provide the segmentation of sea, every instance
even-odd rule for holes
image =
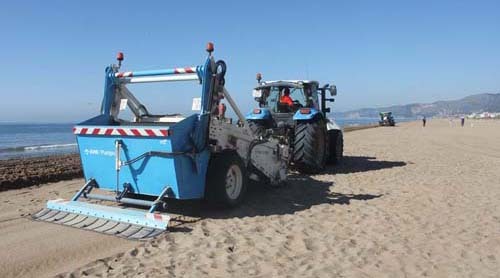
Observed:
[[[0,160],[15,158],[43,156],[60,154],[77,153],[76,139],[72,132],[72,128],[74,124],[68,123],[33,124],[27,123],[0,123]]]
[[[76,139],[72,132],[74,124],[70,123],[49,123],[45,124],[33,123],[0,123],[0,160],[15,158],[35,157],[51,155],[77,153]],[[341,126],[363,125],[377,123],[379,118],[342,119],[334,119]]]

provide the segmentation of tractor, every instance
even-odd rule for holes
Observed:
[[[292,80],[262,81],[262,74],[257,74],[258,86],[253,89],[253,97],[259,106],[246,115],[246,119],[255,133],[262,136],[279,135],[286,139],[291,153],[290,162],[299,172],[313,174],[321,172],[327,163],[339,163],[343,155],[343,131],[333,120],[326,117],[330,110],[325,103],[335,101],[326,95],[335,96],[337,92],[336,86],[327,84],[321,87],[317,81],[303,80]]]
[[[379,125],[382,126],[395,126],[395,122],[394,118],[392,114],[392,112],[380,112],[380,118]]]

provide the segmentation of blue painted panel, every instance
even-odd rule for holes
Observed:
[[[308,114],[302,114],[300,113],[300,109],[297,111],[296,112],[293,117],[293,120],[310,120],[314,118],[314,117],[320,113],[320,111],[314,108],[310,108],[310,113]]]
[[[262,113],[253,113],[253,110],[247,114],[245,118],[248,120],[262,120],[271,119],[271,114],[268,108],[260,108],[261,112]]]
[[[78,135],[77,139],[84,173],[86,179],[94,178],[102,189],[111,190],[116,190],[115,149],[115,140],[122,140],[121,160],[124,161],[133,159],[149,151],[170,152],[182,152],[192,150],[192,141],[191,137],[198,115],[195,114],[174,125],[170,126],[171,136],[167,137],[106,136],[100,135]],[[205,178],[210,153],[207,149],[194,156],[194,161],[190,156],[182,155],[167,157],[149,156],[130,165],[122,166],[119,175],[119,189],[123,190],[122,183],[130,183],[135,193],[157,196],[161,193],[165,186],[170,186],[178,199],[189,199],[204,198]],[[157,128],[160,126],[141,126],[139,128]],[[138,128],[138,126],[120,126],[120,128]],[[105,129],[110,126],[100,126]]]

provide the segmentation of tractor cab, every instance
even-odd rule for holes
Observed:
[[[336,95],[336,87],[327,85],[320,87],[318,81],[302,80],[285,80],[260,82],[258,77],[259,85],[253,89],[253,97],[257,102],[259,107],[254,109],[246,116],[247,120],[262,120],[266,122],[269,128],[276,125],[280,122],[291,125],[294,121],[301,120],[309,120],[318,117],[326,118],[326,113],[331,111],[326,105],[326,101],[335,101],[331,98],[327,98],[326,91],[330,92],[332,96]]]
[[[325,102],[331,102],[335,100],[327,95],[327,91],[332,97],[337,94],[336,86],[327,84],[320,87],[319,82],[308,80],[293,80],[261,81],[262,76],[257,74],[258,86],[253,89],[253,96],[259,106],[246,115],[246,119],[255,134],[265,137],[271,134],[279,137],[289,145],[293,151],[291,162],[300,171],[306,173],[319,173],[329,161],[336,163],[342,158],[343,148],[343,136],[341,128],[331,119],[326,116],[330,111]]]
[[[263,84],[254,89],[254,96],[256,100],[261,108],[269,108],[271,113],[293,113],[302,108],[315,108],[319,110],[317,87],[318,87],[318,83],[313,81],[305,83],[301,82],[278,81],[268,84]],[[288,98],[292,101],[289,103],[283,100]]]

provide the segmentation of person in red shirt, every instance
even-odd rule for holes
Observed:
[[[280,98],[280,103],[285,104],[291,107],[292,109],[293,105],[293,99],[288,95],[290,95],[290,91],[289,88],[284,88],[283,93],[283,94]]]

